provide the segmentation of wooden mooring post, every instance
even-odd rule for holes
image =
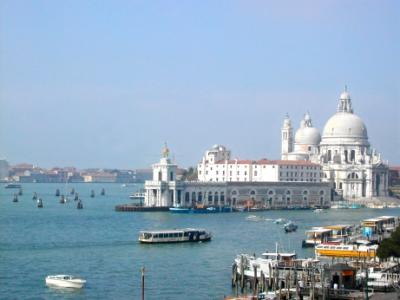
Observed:
[[[141,300],[144,300],[145,294],[145,267],[142,267],[141,270]]]
[[[243,256],[241,256],[240,265],[240,270],[241,274],[239,275],[241,275],[240,282],[241,292],[243,293],[245,283],[244,272],[244,260]]]

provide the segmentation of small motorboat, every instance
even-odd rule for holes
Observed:
[[[79,199],[79,194],[77,193],[75,193],[74,201],[78,201]]]
[[[312,212],[317,213],[322,213],[326,211],[323,209],[314,209],[314,211]]]
[[[298,226],[292,222],[289,222],[284,225],[284,229],[286,233],[293,232],[297,230]]]
[[[59,202],[62,204],[65,204],[66,203],[66,199],[64,195],[61,195]]]
[[[60,196],[60,191],[61,190],[57,189],[56,190],[55,196],[58,197]]]
[[[171,213],[188,213],[192,210],[190,208],[180,207],[170,207],[169,210]]]
[[[82,288],[86,282],[86,280],[76,277],[69,275],[50,275],[45,278],[46,285],[50,287],[72,288]]]
[[[41,198],[40,197],[37,201],[37,207],[39,208],[43,208],[43,202]]]
[[[281,224],[285,222],[285,219],[281,218],[279,218],[273,221],[275,222],[273,223],[277,224]]]

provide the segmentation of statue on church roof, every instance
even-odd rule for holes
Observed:
[[[162,154],[163,158],[167,158],[169,157],[169,153],[170,151],[168,147],[166,141],[164,147],[162,150]]]

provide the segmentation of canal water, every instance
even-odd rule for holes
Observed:
[[[312,249],[302,249],[301,244],[306,230],[313,226],[333,224],[357,224],[361,219],[382,215],[400,215],[400,209],[370,209],[330,210],[319,214],[306,210],[268,211],[253,213],[230,213],[198,215],[157,212],[151,213],[115,212],[114,205],[131,202],[127,196],[143,186],[135,185],[124,187],[118,184],[23,184],[23,195],[16,204],[12,202],[13,194],[19,190],[0,188],[0,299],[140,299],[140,267],[145,266],[145,299],[222,299],[224,295],[234,294],[230,287],[231,266],[236,255],[242,253],[260,253],[268,249],[273,251],[277,242],[281,250],[295,250],[300,257],[312,257]],[[137,242],[139,230],[178,228],[184,227],[201,227],[213,232],[212,242],[191,244],[143,245]],[[85,289],[75,291],[47,288],[43,279],[50,274],[71,274],[80,276],[88,280]],[[55,195],[57,187],[64,194],[74,188],[83,200],[84,210],[77,210],[74,200],[61,205]],[[272,220],[282,217],[293,221],[299,225],[298,232],[285,234],[282,225],[275,224]],[[35,191],[43,200],[44,208],[39,209],[31,198]],[[101,188],[106,190],[106,196],[100,196]],[[90,198],[91,190],[95,191],[96,197]],[[247,218],[254,214],[253,221]]]

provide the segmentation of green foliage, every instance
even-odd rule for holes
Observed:
[[[393,233],[390,238],[384,239],[378,249],[377,254],[380,259],[385,259],[391,257],[395,257],[399,258],[400,256],[400,227],[398,227]]]
[[[197,168],[189,167],[188,169],[183,172],[182,176],[182,180],[187,181],[196,181],[198,177],[197,176]]]

